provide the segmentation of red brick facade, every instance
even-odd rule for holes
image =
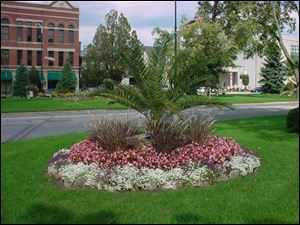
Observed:
[[[38,4],[26,2],[6,1],[1,1],[1,72],[5,65],[12,72],[13,78],[15,75],[16,69],[18,65],[18,50],[22,50],[22,54],[21,63],[27,66],[29,70],[33,64],[40,72],[42,67],[44,76],[46,81],[45,84],[45,88],[48,88],[48,73],[52,71],[62,71],[63,67],[59,65],[59,52],[63,52],[63,63],[65,63],[69,57],[69,52],[73,53],[73,66],[72,68],[76,76],[76,90],[79,86],[79,56],[80,52],[79,35],[79,8],[75,8],[67,1],[54,1],[49,4]],[[49,51],[53,51],[55,60],[53,66],[49,66],[49,61],[45,57],[49,56]],[[53,42],[49,42],[49,32],[51,24],[53,24],[54,38]],[[39,51],[42,51],[42,66],[37,66],[37,55]],[[9,53],[8,63],[5,63],[3,57],[3,50]],[[28,60],[27,55],[31,53],[27,51],[32,51],[32,65],[28,65]],[[38,30],[42,30],[42,43],[37,40],[38,38],[37,34]],[[27,37],[30,32],[28,29],[32,31],[32,40],[28,42]],[[19,35],[17,40],[17,27],[19,27],[19,33],[22,26],[22,35]],[[59,32],[63,36],[64,40],[59,42]],[[41,23],[42,29],[40,29],[37,23]]]

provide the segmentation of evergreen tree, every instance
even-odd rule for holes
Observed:
[[[64,64],[63,73],[61,78],[58,82],[57,86],[56,87],[56,92],[61,93],[74,92],[75,88],[75,82],[77,81],[72,80],[73,73],[71,67],[70,62],[69,64],[68,62]]]
[[[275,44],[270,45],[268,49],[267,48],[265,52],[266,60],[265,58],[265,63],[263,63],[264,67],[261,69],[261,73],[260,74],[262,78],[259,82],[262,86],[265,92],[270,93],[278,93],[283,89],[284,85],[284,81],[286,80],[287,74],[287,69],[284,64],[283,59],[280,48],[274,43]]]
[[[33,84],[37,86],[40,92],[42,89],[42,85],[41,81],[39,77],[39,73],[35,68],[33,65],[30,71],[29,76],[30,84]]]
[[[26,97],[26,87],[29,83],[29,79],[26,67],[22,64],[17,68],[16,75],[16,79],[14,83],[13,84],[13,95],[22,97]]]

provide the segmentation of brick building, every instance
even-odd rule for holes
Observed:
[[[7,91],[10,92],[12,83],[15,78],[16,70],[19,64],[24,64],[29,71],[33,65],[39,71],[41,79],[44,78],[43,83],[44,89],[54,89],[62,74],[63,65],[67,60],[71,63],[74,74],[73,79],[76,80],[76,91],[79,87],[79,56],[80,52],[79,35],[79,8],[75,8],[67,1],[54,1],[49,4],[39,4],[26,2],[8,1],[1,1],[1,92]]]

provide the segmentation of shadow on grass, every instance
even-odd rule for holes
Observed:
[[[277,219],[269,218],[262,218],[258,219],[252,219],[246,222],[246,224],[291,224],[290,222],[286,221],[281,221]]]
[[[73,215],[67,210],[61,207],[56,206],[52,206],[39,203],[36,203],[32,205],[24,216],[29,223],[38,224],[66,224],[70,223],[81,224],[117,224],[116,216],[113,212],[109,211],[104,211],[102,210],[98,212],[85,215],[84,217],[79,218],[75,215]]]
[[[192,213],[187,213],[183,214],[180,214],[175,216],[175,223],[178,224],[209,224],[214,223],[217,221],[212,221],[208,218],[204,218]]]

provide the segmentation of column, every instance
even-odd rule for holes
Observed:
[[[232,71],[229,75],[230,81],[229,85],[231,90],[232,90],[233,86],[233,82],[232,84],[233,80],[232,78],[233,74]]]

